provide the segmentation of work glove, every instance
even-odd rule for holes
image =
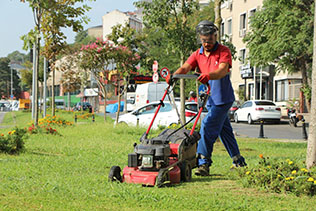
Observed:
[[[204,84],[207,84],[210,79],[210,78],[209,74],[203,73],[198,77],[198,79],[197,80]]]
[[[173,85],[174,82],[176,82],[176,80],[177,79],[173,78],[173,75],[169,75],[166,77],[166,81],[169,85]]]

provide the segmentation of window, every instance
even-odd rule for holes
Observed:
[[[272,102],[268,101],[255,101],[256,106],[257,105],[268,106],[274,106],[276,105]]]
[[[257,9],[253,9],[249,11],[249,19],[251,17],[255,14],[256,10]]]
[[[229,19],[227,22],[227,34],[230,35],[232,34],[232,19]]]
[[[246,27],[246,13],[244,13],[240,15],[240,30],[243,30],[244,29],[245,31]]]
[[[157,106],[158,105],[148,105],[148,106],[141,108],[138,113],[140,115],[154,113]]]
[[[253,99],[254,97],[254,84],[252,83],[250,84],[248,84],[248,99]]]
[[[296,99],[300,97],[300,89],[302,85],[301,84],[301,80],[299,79],[283,79],[285,80],[280,80],[275,82],[275,88],[276,86],[275,92],[276,100],[277,102],[281,101],[285,101],[290,100],[296,98]]]
[[[222,22],[221,27],[221,37],[224,37],[225,33],[225,31],[224,28],[225,30],[224,23],[225,22]]]
[[[172,106],[168,103],[165,103],[163,107],[162,105],[160,108],[160,112],[168,112],[172,110]]]
[[[241,49],[239,52],[239,56],[240,64],[245,64],[246,60],[246,49]]]

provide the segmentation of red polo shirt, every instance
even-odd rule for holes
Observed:
[[[202,74],[203,73],[208,73],[214,71],[218,68],[220,63],[228,63],[229,65],[229,72],[232,65],[232,60],[231,53],[228,47],[225,46],[220,44],[216,44],[218,45],[215,45],[212,52],[210,52],[209,56],[204,55],[204,51],[203,47],[202,47],[196,51],[188,58],[186,62],[192,66],[192,69],[194,69],[198,66]]]
[[[228,47],[220,44],[216,43],[208,57],[204,53],[203,47],[196,51],[190,56],[186,62],[192,66],[192,69],[194,69],[198,66],[201,73],[209,73],[218,69],[220,63],[229,63],[229,71],[232,66],[232,62],[231,53]],[[227,75],[220,79],[216,80],[209,80],[209,84],[211,88],[211,95],[208,100],[208,105],[221,105],[233,102],[235,99],[229,75],[228,73]]]

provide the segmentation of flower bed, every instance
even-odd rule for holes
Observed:
[[[262,187],[267,190],[279,193],[285,192],[286,193],[293,193],[299,196],[299,195],[303,194],[310,195],[315,195],[316,191],[316,169],[308,170],[294,161],[288,159],[284,161],[280,160],[266,158],[262,155],[260,155],[260,160],[257,166],[250,168],[237,168],[238,175],[242,180],[244,186],[250,186],[252,187],[257,186]]]
[[[24,140],[26,132],[26,130],[17,128],[16,128],[13,130],[8,132],[8,134],[6,135],[2,133],[0,136],[0,153],[16,154],[24,150]]]
[[[47,116],[41,119],[40,118],[38,122],[39,126],[47,125],[46,126],[56,125],[57,126],[69,126],[73,125],[73,122],[66,120],[58,116],[54,116],[48,115]]]

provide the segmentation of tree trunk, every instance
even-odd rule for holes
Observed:
[[[313,54],[312,75],[312,83],[311,110],[310,114],[309,131],[308,141],[307,150],[306,164],[307,168],[310,168],[316,165],[316,15],[314,17],[314,34],[313,41],[314,39],[313,46]],[[314,9],[316,14],[316,6]],[[314,0],[314,1],[316,5],[316,0]]]
[[[68,93],[68,111],[72,110],[71,109],[71,96],[69,91]]]
[[[40,97],[38,98],[42,99],[42,103],[41,102],[39,108],[39,112],[42,113],[42,108],[43,110],[42,104],[44,101],[43,98],[43,82],[41,82],[41,87],[39,91],[40,91],[39,95],[40,93]]]
[[[120,90],[120,74],[118,74],[117,83],[118,100],[118,107],[116,115],[116,122],[117,124],[119,120],[120,108],[121,95]]]
[[[302,83],[303,87],[309,86],[308,85],[308,78],[307,71],[305,63],[305,61],[301,61],[303,62],[299,62],[301,71],[302,79]],[[306,101],[306,106],[309,113],[310,111],[311,106],[309,101],[307,99]],[[303,99],[300,99],[301,102],[303,102]]]
[[[214,1],[215,17],[215,25],[216,25],[218,29],[217,40],[220,44],[221,42],[221,25],[222,21],[221,14],[221,1],[223,0],[216,0]]]
[[[124,113],[127,113],[127,91],[128,81],[128,77],[124,77],[124,93],[123,91],[124,95],[124,103],[125,101],[124,106]]]
[[[37,37],[36,42],[36,52],[37,50],[36,59],[36,66],[35,81],[34,79],[35,83],[34,89],[35,87],[34,94],[35,98],[34,103],[35,103],[34,110],[35,111],[34,116],[34,125],[37,126],[38,126],[38,79],[39,65],[40,49],[40,39],[41,38]]]
[[[52,74],[52,116],[55,116],[55,95],[54,91],[55,81],[55,67],[53,67]]]

